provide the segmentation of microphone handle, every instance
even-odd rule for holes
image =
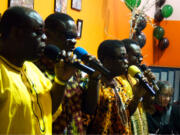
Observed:
[[[153,86],[153,87],[157,92],[159,89],[159,88],[156,83],[155,80],[152,80],[151,82]],[[143,72],[149,68],[144,64],[143,63],[140,67],[140,68]]]
[[[75,62],[71,64],[78,69],[79,69],[86,73],[91,75],[92,74],[96,71],[95,70],[85,65],[78,62]]]
[[[89,60],[90,55],[89,57],[89,55],[84,55],[82,58],[82,62],[83,60],[86,64],[87,62],[87,65],[95,69],[104,75],[105,77],[110,78],[111,77],[111,73],[108,69],[101,65],[95,60]]]
[[[73,66],[82,71],[88,74],[92,75],[95,71],[93,68],[87,66],[76,61],[70,64],[74,65]],[[56,59],[57,63],[61,57],[62,58],[64,59],[64,58],[59,52],[59,54]]]
[[[136,74],[135,77],[139,79],[140,82],[146,90],[148,90],[154,97],[156,94],[156,93],[148,83],[144,80],[142,78],[139,74]]]

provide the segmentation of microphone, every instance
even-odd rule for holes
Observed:
[[[155,80],[152,80],[151,82],[153,86],[154,89],[158,91],[159,89],[159,88],[156,83]],[[149,68],[144,64],[143,64],[139,66],[141,67],[140,68],[143,72]]]
[[[44,49],[44,55],[55,62],[57,62],[61,59],[59,58],[64,58],[64,56],[62,56],[61,51],[59,48],[54,45],[48,44],[50,45],[46,45]],[[77,68],[87,73],[88,74],[92,74],[96,71],[95,70],[87,66],[76,61],[77,62],[73,62],[72,65]]]
[[[90,56],[86,50],[81,47],[77,47],[77,49],[76,47],[73,53],[77,55],[77,58],[81,59],[83,61],[89,65],[87,66],[90,66],[95,69],[101,73],[106,77],[109,78],[111,76],[111,72],[106,68],[98,63],[95,59],[90,60]]]
[[[140,82],[146,90],[147,90],[154,96],[156,94],[154,90],[152,88],[146,81],[141,78],[143,78],[141,72],[139,68],[133,65],[128,68],[128,73],[132,76],[139,79]]]

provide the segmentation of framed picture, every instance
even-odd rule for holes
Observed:
[[[34,0],[10,0],[8,1],[8,5],[9,7],[16,6],[22,6],[30,8],[32,8],[33,10],[34,6]]]
[[[83,21],[84,20],[78,19],[77,22],[77,38],[81,38],[82,33]]]
[[[55,0],[55,12],[58,12],[67,13],[67,0]]]
[[[81,8],[82,4],[82,0],[71,0],[71,8],[76,10],[80,11],[82,7]]]

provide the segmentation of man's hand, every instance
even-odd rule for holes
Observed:
[[[76,58],[73,56],[71,52],[66,53],[65,51],[62,51],[63,59],[59,59],[61,60],[56,64],[55,65],[55,72],[56,78],[63,84],[57,83],[59,82],[54,81],[53,86],[51,90],[52,106],[52,113],[55,113],[59,106],[63,98],[66,86],[66,82],[74,75],[77,69],[75,67],[74,68],[72,64]]]
[[[55,73],[57,78],[62,81],[67,82],[70,78],[70,77],[74,75],[77,70],[72,64],[76,59],[76,56],[71,54],[73,53],[71,52],[67,52],[67,53],[64,51],[62,51],[62,54],[64,58],[59,60],[61,61],[59,62],[55,65]]]
[[[151,82],[156,79],[155,75],[152,73],[150,69],[148,69],[144,71],[144,76],[149,80],[147,81]]]

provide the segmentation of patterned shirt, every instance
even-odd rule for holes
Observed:
[[[120,77],[118,77],[114,79],[114,80],[116,84],[115,88],[107,87],[105,85],[101,84],[100,88],[99,99],[97,110],[94,116],[91,116],[89,125],[87,131],[88,134],[127,134],[131,134],[131,126],[129,112],[126,107],[129,103],[130,99],[127,95],[127,91],[122,84],[119,78]],[[123,105],[124,107],[124,108],[122,107]]]
[[[84,83],[87,79],[82,77],[82,72],[78,71],[79,72],[76,72],[74,76],[70,78],[70,79],[67,84],[63,100],[61,104],[58,109],[53,116],[53,134],[83,134],[84,131],[82,121],[82,104],[83,96],[86,85],[86,83]],[[44,57],[42,57],[36,64],[41,68],[39,69],[43,70],[45,75],[53,82],[54,80],[54,63],[50,60]]]
[[[57,111],[54,118],[53,129],[53,134],[84,134],[83,124],[82,119],[82,107],[83,93],[84,95],[82,87],[83,83],[81,83],[82,79],[80,73],[77,73],[76,75],[71,78],[68,82],[63,100],[58,112]]]

